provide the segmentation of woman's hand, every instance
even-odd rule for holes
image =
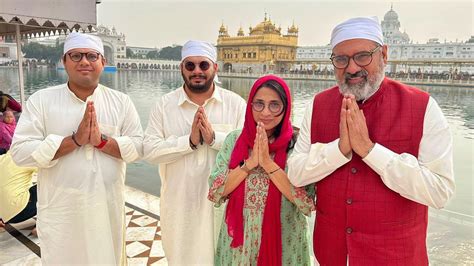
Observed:
[[[268,137],[265,130],[264,126],[262,122],[257,123],[257,135],[259,148],[258,157],[259,165],[265,169],[268,168],[269,165],[273,163],[273,161],[270,156],[269,152],[268,141]]]
[[[254,144],[254,145],[249,158],[245,161],[245,163],[248,169],[251,170],[259,165],[259,161],[258,158],[259,154],[258,137],[258,133],[255,139]]]

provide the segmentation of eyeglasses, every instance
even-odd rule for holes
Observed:
[[[333,54],[330,58],[330,59],[335,68],[342,69],[346,68],[349,64],[351,57],[354,61],[356,65],[357,64],[359,67],[363,67],[369,65],[372,61],[372,55],[382,46],[378,46],[373,49],[374,50],[369,51],[365,51],[354,54],[352,57],[345,55],[334,56]]]
[[[187,71],[194,71],[196,67],[196,64],[193,62],[189,61],[184,63],[184,66]],[[210,67],[210,63],[207,61],[201,61],[198,65],[201,70],[204,71],[208,70]]]
[[[277,102],[271,102],[268,104],[268,108],[271,113],[276,114],[280,114],[283,108],[283,106],[281,103]],[[252,107],[253,110],[257,112],[262,112],[265,108],[266,104],[262,101],[256,101],[251,103]]]
[[[80,53],[82,52],[72,52],[67,54],[69,55],[69,56],[72,61],[76,62],[80,62],[84,56],[86,57],[87,61],[92,62],[98,61],[100,53],[94,52]]]

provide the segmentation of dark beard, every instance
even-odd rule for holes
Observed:
[[[191,92],[201,94],[199,93],[204,93],[206,92],[212,87],[215,75],[211,75],[213,76],[208,80],[202,84],[192,84],[190,80],[195,77],[200,76],[198,77],[206,78],[206,76],[204,75],[194,75],[189,77],[189,79],[181,72],[186,88],[188,88]]]

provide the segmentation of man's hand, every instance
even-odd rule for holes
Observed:
[[[360,110],[353,96],[348,99],[347,123],[350,141],[353,151],[363,158],[367,155],[374,145],[369,136],[368,130],[365,117],[362,110]]]
[[[101,135],[99,126],[97,120],[97,116],[95,110],[95,108],[93,102],[91,102],[91,111],[92,109],[91,116],[91,120],[90,139],[90,144],[94,146],[96,146],[100,144],[101,142]]]
[[[91,123],[92,116],[93,102],[88,102],[86,108],[83,118],[81,122],[78,127],[77,131],[75,135],[75,138],[78,144],[82,146],[87,144],[90,143]]]
[[[204,109],[202,106],[198,108],[198,116],[199,120],[198,124],[199,130],[204,141],[206,143],[209,145],[213,142],[215,137],[214,132],[212,128],[212,126],[208,119]]]
[[[191,130],[190,139],[192,143],[193,144],[197,146],[200,142],[201,134],[199,128],[199,109],[198,109],[194,117]]]
[[[345,96],[342,101],[340,119],[339,130],[340,134],[339,147],[340,151],[345,155],[343,156],[349,157],[349,156],[352,151],[347,123],[347,114],[348,102],[349,100],[347,96]]]

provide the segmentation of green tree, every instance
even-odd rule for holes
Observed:
[[[146,56],[147,59],[158,59],[159,57],[159,52],[157,50],[153,50],[153,51],[148,52]]]
[[[31,42],[21,47],[22,51],[25,55],[26,58],[34,58],[40,60],[45,60],[48,64],[55,65],[61,58],[63,54],[64,43],[59,44],[59,42],[56,42],[56,46],[53,47],[44,45],[35,42]]]
[[[126,48],[126,58],[134,58],[136,57],[134,53],[130,48]]]
[[[178,46],[170,46],[162,48],[159,53],[159,58],[164,59],[173,60],[177,60],[177,61],[181,60],[181,54],[182,46],[176,45]]]

